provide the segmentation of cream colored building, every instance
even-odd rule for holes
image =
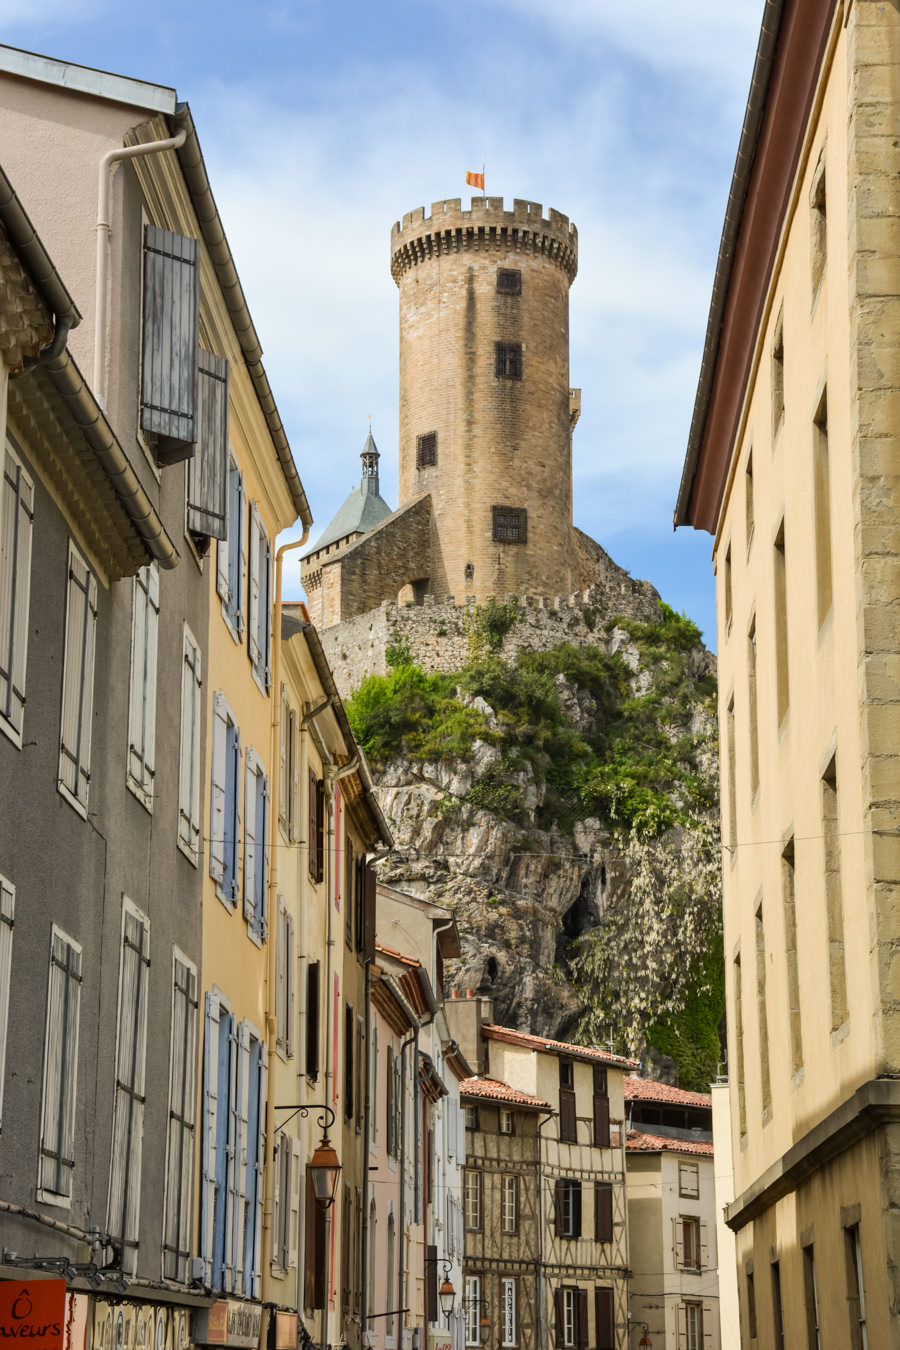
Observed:
[[[900,1018],[898,973],[900,848],[900,624],[898,620],[900,217],[897,134],[900,123],[900,33],[895,9],[870,0],[767,5],[719,259],[707,340],[675,522],[711,532],[717,581],[723,824],[724,911],[735,1194],[727,1219],[736,1236],[743,1341],[748,1346],[897,1347],[900,1343],[900,1231],[895,1218],[900,1197]]]

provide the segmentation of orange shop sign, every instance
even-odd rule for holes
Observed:
[[[65,1321],[66,1284],[63,1279],[24,1281],[0,1281],[0,1341],[5,1345],[16,1342],[33,1350],[62,1350]]]

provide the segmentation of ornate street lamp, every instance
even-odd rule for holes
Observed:
[[[323,1112],[318,1121],[323,1130],[323,1135],[313,1154],[309,1164],[309,1170],[313,1186],[315,1200],[320,1209],[327,1210],[333,1204],[341,1168],[341,1164],[328,1136],[328,1129],[335,1123],[335,1112],[325,1104],[310,1103],[302,1105],[288,1105],[276,1106],[275,1110],[288,1110],[293,1113],[276,1129],[276,1133],[284,1128],[295,1115],[307,1118],[312,1110]]]

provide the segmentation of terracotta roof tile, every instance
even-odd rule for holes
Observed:
[[[376,941],[375,946],[375,950],[413,968],[418,968],[422,964],[419,959],[379,943]]]
[[[681,1139],[644,1133],[635,1130],[629,1130],[626,1137],[626,1151],[643,1152],[657,1152],[664,1151],[713,1157],[714,1147],[713,1141]]]
[[[639,1062],[595,1047],[583,1046],[559,1041],[552,1038],[530,1034],[492,1024],[487,1024],[482,1027],[482,1034],[488,1038],[552,1053],[561,1053],[576,1058],[598,1061],[621,1067],[636,1068]]]
[[[711,1108],[712,1100],[710,1095],[683,1090],[671,1085],[652,1080],[626,1075],[623,1079],[624,1096],[626,1101],[635,1099],[689,1106]]]
[[[537,1097],[513,1088],[507,1084],[490,1078],[472,1077],[460,1081],[460,1096],[494,1100],[525,1107],[551,1109],[549,1103]]]

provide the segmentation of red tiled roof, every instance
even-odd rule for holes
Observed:
[[[507,1084],[490,1078],[472,1077],[460,1081],[460,1096],[500,1101],[525,1107],[546,1109],[550,1111],[550,1104],[537,1097],[513,1088]]]
[[[381,944],[376,941],[375,946],[375,950],[413,968],[420,967],[422,963],[419,959],[403,953],[396,949]]]
[[[491,1024],[482,1026],[482,1034],[487,1038],[535,1049],[592,1061],[598,1061],[621,1067],[636,1068],[639,1062],[595,1047],[582,1046],[558,1041],[548,1037],[538,1036]]]
[[[626,1151],[643,1152],[656,1152],[665,1151],[713,1157],[714,1147],[713,1141],[681,1139],[644,1133],[636,1130],[629,1130],[626,1137]]]
[[[623,1079],[624,1096],[626,1101],[636,1099],[675,1104],[684,1106],[711,1107],[712,1102],[711,1095],[688,1091],[658,1081],[627,1075]]]

